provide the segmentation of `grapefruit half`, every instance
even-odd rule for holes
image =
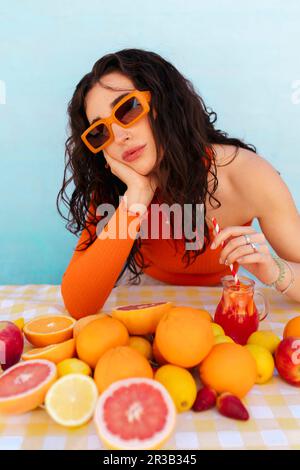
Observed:
[[[176,420],[176,410],[172,399],[165,387],[158,382],[151,379],[143,378],[131,378],[118,381],[110,385],[100,396],[97,403],[94,420],[97,431],[100,438],[108,449],[131,450],[144,450],[159,449],[170,436],[175,426]]]
[[[163,315],[173,307],[173,302],[155,302],[153,303],[145,303],[141,304],[120,306],[112,310],[112,317],[117,319],[125,325],[130,335],[145,335],[154,333],[159,322]]]
[[[27,362],[21,362],[10,368],[0,376],[0,413],[7,414],[18,414],[27,412],[36,408],[43,403],[47,392],[56,379],[57,373],[55,364],[47,360],[32,360]]]

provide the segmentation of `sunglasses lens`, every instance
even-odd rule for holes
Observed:
[[[138,117],[138,116],[142,114],[143,110],[143,107],[138,98],[134,97],[132,97],[120,106],[115,113],[115,116],[118,120],[119,121],[124,124],[128,124]]]
[[[103,145],[109,138],[109,131],[107,127],[103,124],[100,124],[91,130],[86,136],[87,141],[96,149]]]

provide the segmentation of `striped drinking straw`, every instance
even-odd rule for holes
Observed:
[[[238,285],[240,284],[240,282],[237,275],[236,271],[234,269],[233,264],[229,264],[231,265],[229,266],[232,274],[234,278],[235,284]],[[212,217],[214,218],[211,219],[214,226],[214,228],[217,234],[220,232],[220,228],[218,223],[217,222],[216,218]],[[221,244],[222,248],[224,246],[224,242],[222,242]]]

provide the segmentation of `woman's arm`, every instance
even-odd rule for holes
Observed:
[[[232,263],[236,261],[263,282],[269,284],[277,279],[279,272],[279,267],[272,257],[267,245],[268,241],[278,257],[288,262],[294,272],[295,281],[291,288],[287,291],[286,296],[300,303],[300,217],[290,192],[283,180],[274,168],[265,160],[257,155],[253,155],[242,162],[243,168],[235,178],[236,190],[247,204],[252,206],[263,233],[258,233],[251,227],[228,227],[220,232],[216,238],[217,246],[223,241],[228,241],[221,253],[221,262]],[[284,277],[277,285],[278,290],[283,291],[290,285],[291,277],[290,269],[286,268]],[[259,253],[255,253],[250,247],[245,245],[245,234],[247,234],[254,243],[258,243]]]
[[[115,236],[122,232],[127,234],[127,228],[133,221],[139,218],[130,214],[121,208],[122,202],[121,202],[106,226],[108,235],[105,239],[98,238],[84,251],[75,251],[63,276],[61,286],[61,291],[65,306],[69,313],[77,319],[85,316],[97,313],[105,302],[114,286],[134,243],[134,239],[129,236],[123,239]],[[90,238],[87,229],[88,221],[82,233],[76,247],[76,248]],[[89,225],[89,229],[94,237],[96,230],[95,226]],[[90,212],[97,210],[90,205]],[[139,224],[137,224],[137,232],[139,228]],[[120,216],[123,210],[123,217]]]
[[[262,160],[262,167],[259,176],[258,182],[260,189],[260,196],[255,199],[259,216],[258,217],[260,226],[267,240],[278,256],[289,263],[294,273],[295,281],[291,288],[287,291],[286,296],[296,301],[300,302],[300,216],[288,187],[275,170],[266,162]],[[286,269],[284,279],[277,284],[277,287],[281,292],[289,286],[291,279],[291,273],[289,269]]]
[[[62,280],[61,289],[66,308],[73,317],[78,318],[97,313],[105,302],[114,286],[131,250],[142,220],[152,199],[157,186],[156,179],[152,176],[146,177],[138,174],[131,168],[117,161],[106,155],[106,159],[110,166],[111,172],[128,186],[121,203],[111,218],[102,230],[97,230],[97,237],[93,244],[83,251],[75,251]],[[76,248],[90,237],[86,227],[82,233]],[[91,219],[87,218],[86,224],[94,236],[96,230],[95,226],[88,224]],[[91,203],[90,212],[94,214],[96,209]],[[137,211],[139,215],[130,212],[130,210]]]

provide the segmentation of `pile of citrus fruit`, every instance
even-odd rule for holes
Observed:
[[[175,426],[177,413],[192,410],[199,412],[215,406],[220,413],[231,418],[245,420],[250,417],[242,401],[254,384],[263,384],[272,378],[275,366],[282,377],[294,385],[300,385],[300,374],[294,375],[296,369],[288,366],[288,360],[296,362],[292,355],[298,343],[300,352],[300,316],[290,320],[285,328],[282,341],[273,332],[257,331],[249,337],[247,345],[241,346],[225,335],[221,326],[213,322],[210,315],[206,310],[183,306],[176,306],[171,302],[152,303],[117,307],[110,313],[102,313],[82,318],[77,321],[66,315],[49,315],[36,318],[28,322],[0,322],[0,340],[6,337],[9,364],[0,375],[0,413],[24,413],[44,404],[46,410],[53,420],[63,426],[74,427],[83,425],[93,417],[100,438],[109,449],[158,449],[170,436]],[[11,334],[19,350],[13,354],[8,339]],[[23,334],[32,347],[23,353]],[[201,388],[197,387],[198,379],[202,382]]]

